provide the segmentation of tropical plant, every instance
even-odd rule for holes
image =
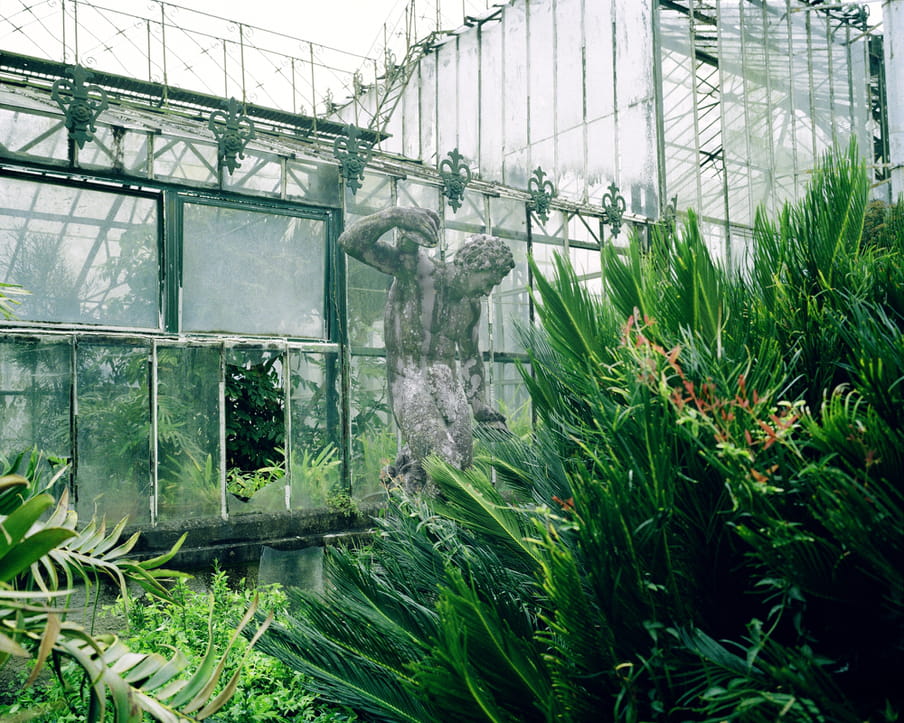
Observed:
[[[0,315],[7,319],[15,317],[13,305],[21,303],[13,296],[27,294],[29,293],[19,285],[0,282]]]
[[[83,627],[66,619],[68,601],[76,585],[97,586],[104,577],[112,580],[123,596],[128,594],[127,585],[134,582],[148,592],[164,599],[170,597],[165,583],[183,574],[160,567],[176,554],[185,536],[168,552],[151,560],[137,561],[126,557],[137,542],[138,534],[120,541],[126,518],[108,532],[104,522],[93,519],[79,529],[77,514],[68,508],[68,495],[65,490],[56,504],[52,496],[42,491],[37,476],[40,461],[35,453],[25,463],[21,454],[3,469],[0,480],[0,668],[13,657],[34,662],[25,685],[31,685],[47,663],[61,676],[62,660],[73,661],[83,672],[87,698],[84,704],[87,721],[104,721],[109,707],[114,721],[140,721],[145,713],[160,721],[200,720],[217,712],[228,700],[237,685],[237,673],[215,694],[230,650],[258,607],[253,602],[219,659],[211,641],[195,672],[188,675],[185,657],[177,654],[167,659],[160,654],[133,653],[114,635],[92,635]],[[270,622],[267,618],[252,638],[252,644]],[[21,713],[16,719],[27,720],[31,717]]]
[[[196,665],[206,644],[205,636],[208,620],[213,619],[212,638],[218,647],[225,646],[231,636],[232,628],[257,595],[260,609],[273,611],[278,614],[285,610],[287,601],[280,585],[255,586],[229,575],[215,562],[212,571],[204,579],[206,590],[179,579],[171,590],[172,602],[146,594],[134,601],[119,601],[110,612],[126,615],[128,620],[125,642],[133,648],[165,654],[172,649],[179,649]],[[348,711],[327,707],[308,690],[306,678],[256,649],[250,650],[240,667],[234,659],[228,662],[224,673],[227,677],[239,670],[238,685],[230,701],[214,716],[217,723],[249,723],[253,721],[343,721],[353,718]],[[241,651],[243,641],[239,641],[236,648]]]
[[[282,385],[277,368],[282,355],[275,354],[263,357],[260,362],[247,361],[243,364],[227,364],[225,392],[226,402],[226,426],[227,466],[247,472],[271,466],[278,447],[284,447],[285,432],[284,403]]]
[[[561,257],[550,280],[534,268],[539,325],[523,332],[532,374],[524,375],[538,423],[530,437],[488,436],[489,455],[464,473],[435,460],[427,466],[441,493],[434,499],[412,499],[397,491],[370,547],[328,550],[323,597],[293,591],[294,614],[267,631],[261,647],[312,677],[322,693],[382,720],[437,720],[802,721],[891,721],[904,711],[904,697],[897,679],[904,660],[904,438],[900,425],[904,399],[904,305],[904,232],[887,233],[879,243],[861,241],[869,182],[854,146],[825,157],[802,201],[783,210],[776,222],[757,214],[750,267],[733,274],[711,260],[692,212],[678,235],[658,234],[649,249],[603,250],[604,299],[591,296]],[[888,211],[889,225],[904,207],[904,201]]]

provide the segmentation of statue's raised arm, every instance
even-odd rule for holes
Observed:
[[[395,275],[404,267],[403,256],[415,254],[417,246],[436,247],[439,238],[440,220],[436,213],[428,209],[391,207],[359,220],[343,232],[338,239],[340,246],[351,256],[387,274]],[[392,229],[400,229],[396,241],[383,237]]]

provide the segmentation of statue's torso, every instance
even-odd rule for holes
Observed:
[[[429,258],[426,254],[420,254],[415,264],[404,273],[397,275],[389,291],[384,322],[384,334],[388,360],[395,365],[402,364],[439,362],[454,363],[458,342],[468,338],[480,314],[479,299],[461,298],[450,281],[447,268]]]

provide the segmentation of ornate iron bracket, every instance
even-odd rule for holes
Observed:
[[[613,237],[617,237],[621,229],[623,216],[626,211],[626,201],[619,191],[619,187],[613,182],[608,186],[609,191],[602,196],[602,204],[605,214],[605,222],[610,226]]]
[[[66,68],[66,73],[73,79],[60,78],[53,82],[51,96],[65,114],[65,124],[72,139],[82,148],[87,141],[93,140],[96,129],[95,123],[101,112],[108,107],[107,93],[99,86],[85,83],[94,76],[89,70],[79,65]]]
[[[346,135],[337,137],[334,141],[333,155],[340,163],[340,174],[354,196],[361,185],[364,178],[364,170],[369,159],[372,148],[372,143],[359,139],[360,129],[353,125],[348,125],[345,130]]]
[[[528,188],[531,196],[528,207],[535,212],[540,220],[544,223],[548,220],[548,216],[550,201],[556,194],[555,188],[553,184],[550,180],[544,180],[545,172],[538,166],[529,180]]]
[[[449,158],[443,159],[439,165],[439,170],[444,186],[443,195],[448,198],[453,211],[457,211],[462,204],[465,189],[472,177],[472,173],[469,167],[461,162],[463,158],[457,147],[453,151],[448,153]]]
[[[225,104],[226,110],[216,110],[212,112],[209,119],[208,126],[217,139],[219,160],[224,163],[232,176],[235,169],[241,165],[237,159],[244,159],[244,151],[249,141],[255,137],[254,123],[241,110],[240,104],[234,98],[230,98]]]

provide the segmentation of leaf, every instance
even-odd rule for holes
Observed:
[[[15,545],[18,544],[48,507],[55,503],[50,495],[42,494],[27,500],[13,512],[0,522],[0,559]]]
[[[59,528],[50,528],[38,531],[23,540],[0,559],[0,581],[7,582],[34,563],[72,537],[76,534],[70,530]]]

